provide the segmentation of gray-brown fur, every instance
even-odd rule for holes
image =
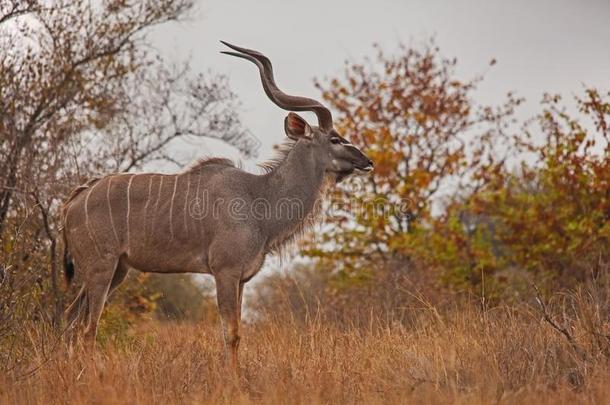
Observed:
[[[85,336],[92,346],[95,338],[97,323],[107,297],[124,280],[129,268],[158,273],[205,273],[213,275],[216,281],[218,305],[233,365],[237,368],[237,353],[243,285],[258,272],[267,253],[276,251],[301,233],[313,220],[320,207],[319,201],[329,186],[358,169],[370,170],[373,164],[365,155],[331,130],[310,126],[296,114],[290,113],[285,121],[286,133],[293,141],[281,149],[279,158],[265,165],[265,174],[257,175],[243,171],[226,159],[214,158],[201,161],[182,173],[170,175],[152,173],[134,174],[114,174],[90,181],[74,190],[64,205],[63,216],[66,248],[82,286],[80,293],[67,311],[70,322],[78,321],[80,313],[86,317]],[[262,71],[266,66],[257,64]],[[251,52],[238,47],[243,52]]]

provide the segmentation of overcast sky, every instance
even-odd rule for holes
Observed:
[[[261,88],[255,66],[239,59],[220,54],[220,39],[263,52],[272,59],[278,85],[287,92],[319,98],[319,94],[313,85],[313,79],[340,74],[345,59],[357,61],[373,53],[372,44],[377,42],[387,51],[396,50],[399,42],[418,47],[433,35],[444,56],[458,58],[458,75],[465,80],[483,72],[487,75],[476,96],[478,102],[499,104],[510,89],[528,100],[518,114],[525,119],[538,111],[538,103],[544,91],[558,92],[568,97],[581,91],[584,85],[610,90],[610,0],[513,0],[509,1],[475,0],[385,0],[371,1],[327,0],[293,1],[201,0],[195,16],[190,21],[165,28],[154,36],[154,42],[168,58],[175,60],[191,57],[194,70],[203,72],[210,70],[228,75],[232,89],[241,97],[243,108],[241,113],[244,123],[262,143],[257,161],[271,156],[271,146],[283,140],[283,111],[268,101]],[[187,150],[188,155],[217,154],[239,157],[234,151],[209,141],[204,147]],[[489,60],[496,58],[499,64],[489,69]],[[245,161],[247,169],[253,167],[256,161]]]

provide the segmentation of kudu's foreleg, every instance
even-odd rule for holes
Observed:
[[[240,339],[241,301],[243,286],[238,277],[231,276],[217,275],[216,277],[217,301],[223,329],[227,358],[236,373],[239,367],[238,356],[238,350]]]

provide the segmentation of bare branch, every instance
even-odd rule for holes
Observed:
[[[536,293],[535,299],[539,306],[542,315],[544,320],[554,329],[563,335],[566,339],[575,352],[583,361],[587,361],[588,359],[587,353],[578,345],[572,335],[567,328],[556,323],[553,318],[549,312],[537,286],[534,283],[533,287]]]

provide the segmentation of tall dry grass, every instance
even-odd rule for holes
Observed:
[[[439,307],[417,296],[408,309],[410,317],[397,320],[386,314],[377,316],[372,309],[367,322],[336,322],[327,318],[323,311],[312,311],[303,320],[277,307],[253,323],[244,325],[241,353],[241,377],[234,382],[223,365],[222,345],[218,325],[150,322],[129,335],[104,340],[96,354],[89,356],[78,349],[71,353],[62,342],[53,347],[49,333],[33,328],[26,338],[37,348],[22,363],[0,377],[0,403],[25,404],[70,403],[130,404],[167,403],[402,403],[406,402],[429,403],[605,403],[610,397],[608,357],[610,353],[609,302],[604,290],[584,289],[545,302],[547,321],[539,306],[525,304],[488,309],[475,300]]]

